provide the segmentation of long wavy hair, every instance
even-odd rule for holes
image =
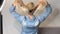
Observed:
[[[33,14],[35,12],[31,12],[31,11],[35,5],[34,4],[33,2],[30,2],[24,6],[26,6],[25,9],[22,5],[23,9],[22,7],[23,11],[27,12],[26,11],[26,7],[28,9],[28,11],[27,9],[28,13]],[[48,4],[47,0],[46,2],[40,1],[39,7],[38,5],[36,9],[37,10],[38,8],[40,12],[41,10],[41,13]],[[15,0],[15,3],[20,3],[20,0]],[[21,7],[16,6],[19,8]]]

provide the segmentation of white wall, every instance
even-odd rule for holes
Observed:
[[[3,18],[3,34],[19,34],[21,30],[21,25],[14,19],[16,18],[13,18],[9,11],[9,8],[11,4],[12,4],[14,0],[6,0],[5,5],[3,8],[2,12]],[[51,15],[39,26],[42,27],[60,27],[60,17],[59,19],[60,15],[60,9],[59,11],[60,7],[60,4],[59,6],[60,0],[48,0],[48,1],[51,5],[53,9],[53,11]],[[33,0],[23,0],[24,2],[33,1]],[[34,0],[34,2],[38,1],[36,0]]]

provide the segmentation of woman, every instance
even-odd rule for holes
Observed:
[[[29,8],[30,4],[28,5],[28,7],[26,5],[23,4],[22,0],[20,0],[20,3],[15,3],[10,7],[10,12],[22,24],[23,27],[22,27],[22,31],[21,34],[38,34],[38,27],[40,23],[42,23],[49,16],[49,14],[51,14],[52,10],[51,6],[47,2],[46,0],[40,0],[40,2],[37,5],[33,7],[33,3],[31,4],[32,6]],[[20,5],[21,7],[28,8],[29,9],[28,14],[26,16],[22,16],[15,11],[15,9],[17,5]],[[34,16],[33,14],[37,8],[38,9],[39,7],[44,7],[45,8],[44,13],[38,16]],[[45,7],[44,7],[45,6]],[[31,7],[32,7],[32,8]],[[33,9],[32,9],[33,8]]]

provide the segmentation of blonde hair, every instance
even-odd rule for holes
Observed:
[[[32,10],[34,6],[35,6],[33,2],[28,2],[30,3],[26,4],[26,7],[21,6],[23,7],[19,6],[21,5],[17,5],[17,9],[16,7],[18,13],[22,14],[22,12],[21,12],[22,10],[24,14],[25,13],[24,15],[28,13],[30,9],[31,10]],[[39,5],[40,6],[36,6],[39,7],[35,10],[40,9],[38,10],[42,12],[46,6],[48,4],[41,1]],[[21,3],[19,1],[21,0],[15,0],[14,4],[15,3]]]
[[[33,2],[29,2],[26,6],[27,6],[29,11],[28,10],[28,14],[32,15],[34,12],[33,10],[35,5],[34,4]]]
[[[34,3],[33,2],[29,2],[26,6],[27,6],[29,10],[32,10],[34,6]]]

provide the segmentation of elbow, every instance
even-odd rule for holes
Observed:
[[[15,9],[16,8],[12,5],[9,9],[10,12],[13,12]]]
[[[52,7],[50,5],[50,13],[52,13]]]
[[[12,12],[14,11],[12,10],[10,6],[9,11]]]
[[[52,13],[52,8],[50,4],[49,3],[47,10],[48,8],[48,12],[51,13]]]

